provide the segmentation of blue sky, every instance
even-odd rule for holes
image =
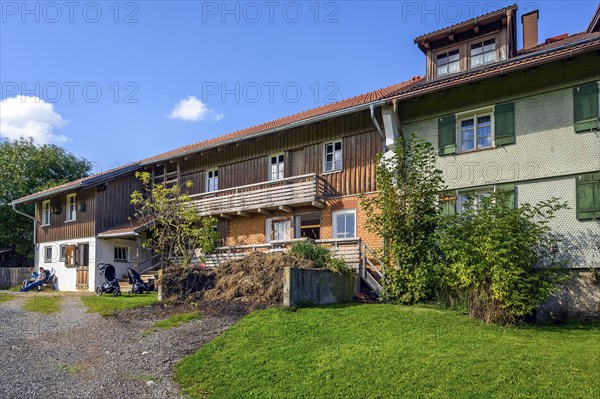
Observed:
[[[14,136],[15,131],[32,131],[39,140],[59,143],[75,154],[92,160],[96,172],[195,142],[396,83],[424,73],[425,58],[413,42],[414,37],[513,3],[509,2],[337,1],[284,1],[248,2],[194,1],[118,1],[29,2],[1,0],[0,5],[0,114],[3,124],[0,136]],[[520,13],[540,8],[540,40],[563,33],[575,33],[585,30],[599,1],[543,1],[518,2]]]

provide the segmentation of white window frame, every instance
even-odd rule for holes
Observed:
[[[457,153],[465,153],[478,151],[486,149],[495,148],[495,139],[494,132],[495,128],[494,111],[494,107],[488,107],[462,113],[456,115],[456,133]],[[490,146],[479,147],[478,142],[478,126],[477,119],[486,116],[490,116]],[[462,129],[462,122],[473,118],[474,124],[474,145],[473,149],[463,150]]]
[[[476,68],[494,63],[498,61],[498,45],[496,37],[489,37],[484,39],[480,39],[476,41],[472,41],[468,43],[469,59],[469,69]],[[472,61],[474,57],[473,58],[472,51],[473,51],[472,47],[481,43],[482,49],[482,53],[475,56],[475,57],[482,56],[482,63],[477,65],[473,65]],[[484,51],[485,47],[484,43],[492,40],[494,43],[494,48],[493,52],[494,56],[494,60],[486,62],[484,57],[486,53],[491,53],[491,51],[486,52]]]
[[[460,48],[455,47],[453,48],[445,49],[434,53],[435,61],[435,67],[436,77],[440,77],[449,76],[458,73],[462,71],[461,58],[461,52]],[[444,56],[449,59],[450,53],[457,51],[458,53],[458,61],[452,61],[452,64],[458,63],[458,70],[456,71],[450,72],[450,67],[451,62],[448,61],[445,65],[447,66],[447,72],[443,73],[439,73],[439,57]]]
[[[66,244],[61,244],[59,247],[59,261],[65,261],[66,253]]]
[[[477,207],[479,203],[481,197],[485,196],[489,196],[496,192],[496,186],[490,186],[488,187],[484,187],[473,190],[465,190],[457,191],[456,199],[457,209],[457,213],[462,213],[464,209],[464,205],[466,201],[467,196],[474,196],[474,201],[473,206]]]
[[[76,194],[68,194],[66,197],[66,217],[65,222],[69,222],[76,221],[77,215],[77,205]]]
[[[357,222],[356,209],[342,209],[344,210],[332,211],[332,222],[333,220],[332,227],[332,239],[347,238],[357,238],[356,226]],[[353,228],[354,234],[353,236],[347,236],[348,232],[345,232],[343,237],[340,238],[337,224],[338,224],[337,220],[337,216],[342,214],[346,215],[351,214],[354,216],[354,224]],[[346,221],[347,223],[347,218]]]
[[[340,138],[339,140],[330,141],[323,144],[323,173],[328,173],[340,171],[343,169],[343,142]],[[327,154],[328,156],[327,147],[327,146],[332,145],[332,153],[331,151],[332,158],[331,165],[331,169],[327,168]],[[336,167],[336,163],[335,158],[336,153],[340,153],[339,167]],[[340,149],[336,151],[335,146],[338,142],[340,145]]]
[[[129,263],[129,247],[126,246],[116,245],[114,247],[114,261],[117,262],[124,262]],[[124,251],[125,255],[125,257],[117,257],[119,250]]]
[[[215,169],[211,169],[207,170],[205,176],[206,176],[206,180],[205,191],[208,192],[218,191],[219,189],[219,181],[218,168],[213,168]],[[210,176],[212,173],[212,177]]]
[[[53,249],[52,245],[48,245],[43,247],[44,253],[43,251],[44,261],[46,263],[50,263],[52,262],[53,254]]]
[[[42,201],[41,211],[42,215],[42,221],[41,225],[44,226],[49,226],[51,223],[51,207],[50,200],[44,200],[46,201]]]
[[[268,173],[269,181],[275,181],[284,179],[285,175],[285,155],[282,151],[282,153],[273,154],[269,155],[268,160]],[[273,165],[277,165],[277,170],[274,174],[273,169]],[[276,164],[272,164],[272,159],[276,157]],[[283,161],[279,161],[279,157],[283,157]]]
[[[275,242],[280,241],[287,241],[291,240],[292,234],[292,218],[275,217],[277,218],[270,218],[266,219],[265,234],[266,241],[267,243],[275,241]],[[274,233],[273,228],[273,223],[287,223],[288,225],[286,231],[285,229],[285,234],[287,238],[278,239],[272,238]]]

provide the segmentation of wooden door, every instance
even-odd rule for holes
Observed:
[[[289,172],[288,176],[299,176],[304,174],[305,168],[305,163],[304,148],[290,152]]]
[[[79,253],[81,258],[77,263],[76,270],[76,290],[89,290],[89,244],[85,243],[80,245]]]

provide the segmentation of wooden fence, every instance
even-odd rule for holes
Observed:
[[[24,267],[18,268],[4,268],[3,266],[0,270],[0,289],[5,289],[21,285],[23,281],[27,278],[29,273],[28,268]]]

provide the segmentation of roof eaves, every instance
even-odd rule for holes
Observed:
[[[600,4],[599,4],[595,13],[590,22],[586,31],[588,33],[592,33],[596,31],[600,30]]]
[[[414,43],[416,44],[424,40],[440,34],[446,32],[451,32],[480,21],[492,18],[504,14],[509,10],[518,10],[518,4],[514,4],[509,6],[501,8],[497,10],[465,20],[449,26],[418,36],[414,39]]]
[[[255,138],[285,130],[306,125],[312,123],[331,118],[344,115],[358,111],[369,109],[371,105],[376,106],[385,104],[385,95],[383,98],[330,112],[274,127],[246,135],[243,135],[204,146],[195,148],[172,155],[168,155],[158,158],[150,158],[147,160],[141,161],[140,166],[143,166],[176,158],[184,157],[196,153],[224,146],[235,143],[239,141]]]

